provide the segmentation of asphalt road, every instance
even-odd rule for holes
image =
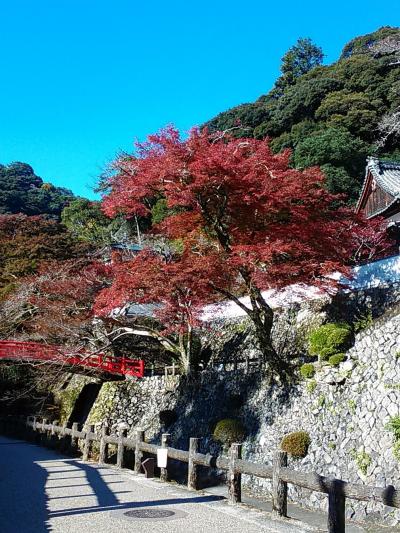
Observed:
[[[132,473],[64,457],[58,453],[21,441],[0,437],[0,533],[45,533],[49,532],[66,533],[121,533],[125,532],[200,533],[254,533],[259,532],[296,533],[309,530],[296,521],[284,522],[271,520],[269,514],[241,506],[232,506],[219,496],[200,492],[191,492],[178,486],[145,479]],[[127,513],[138,513],[142,516],[127,517]],[[169,516],[149,517],[155,511],[159,514]]]

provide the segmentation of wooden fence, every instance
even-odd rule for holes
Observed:
[[[69,440],[69,446],[77,452],[79,439],[83,440],[83,460],[88,461],[91,455],[93,441],[99,444],[98,464],[106,464],[109,444],[117,446],[116,466],[122,469],[125,465],[125,449],[134,450],[134,460],[133,469],[136,474],[142,472],[143,464],[143,454],[157,455],[157,449],[166,448],[168,458],[188,464],[187,486],[191,490],[198,490],[199,467],[217,468],[227,472],[228,498],[230,503],[241,503],[241,475],[245,474],[272,480],[272,511],[275,516],[287,517],[287,487],[288,483],[328,495],[328,520],[327,527],[329,533],[343,533],[345,529],[345,498],[361,501],[370,501],[379,502],[391,507],[400,508],[400,492],[390,485],[384,488],[346,482],[338,479],[325,477],[314,473],[304,473],[287,467],[287,452],[275,451],[272,465],[258,464],[242,459],[242,444],[232,444],[228,457],[199,453],[200,438],[190,438],[188,451],[173,448],[169,446],[171,434],[163,434],[160,446],[146,442],[144,430],[137,430],[134,438],[127,438],[127,430],[121,430],[117,436],[109,435],[107,428],[103,427],[100,433],[95,432],[94,424],[80,430],[75,422],[71,427],[57,425],[57,420],[49,424],[45,418],[40,423],[38,417],[29,417],[25,420],[12,417],[0,418],[0,431],[34,439],[40,444],[55,443],[65,443],[65,439]],[[168,467],[160,469],[160,480],[168,481]]]

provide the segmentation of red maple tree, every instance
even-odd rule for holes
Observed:
[[[159,253],[150,246],[131,260],[113,263],[113,284],[99,294],[95,308],[98,314],[106,315],[114,308],[128,302],[160,304],[156,314],[167,330],[181,334],[186,363],[191,364],[191,335],[205,304],[226,298],[235,302],[250,317],[266,363],[274,370],[281,371],[285,364],[272,347],[271,336],[273,312],[261,292],[269,288],[279,289],[299,282],[327,288],[337,283],[331,276],[334,271],[348,275],[351,263],[383,252],[387,244],[378,227],[381,223],[369,226],[348,208],[338,207],[341,198],[328,192],[324,187],[324,174],[316,167],[300,171],[290,167],[290,151],[273,154],[267,141],[251,139],[235,139],[222,134],[211,135],[205,130],[193,130],[187,139],[182,139],[176,129],[171,127],[149,137],[147,142],[138,145],[134,155],[123,155],[114,162],[114,174],[108,179],[108,193],[103,200],[103,209],[110,217],[123,212],[127,217],[148,216],[156,200],[165,199],[168,210],[167,216],[149,230],[149,237],[171,244],[167,253]],[[250,305],[245,305],[239,298],[246,295],[250,298]]]

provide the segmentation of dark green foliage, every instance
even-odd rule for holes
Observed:
[[[398,35],[399,31],[398,27],[383,27],[373,33],[358,37],[350,41],[344,48],[341,55],[341,59],[349,57],[358,54],[366,54],[371,53],[371,46],[376,43],[389,36],[394,35]]]
[[[400,462],[400,416],[393,416],[395,417],[391,417],[387,425],[386,424],[386,429],[387,429],[392,432],[394,437],[393,450],[393,454],[396,459],[396,460]]]
[[[301,41],[303,46],[291,48],[283,59],[282,74],[271,91],[252,104],[243,104],[219,115],[207,124],[213,130],[225,130],[233,127],[232,134],[241,137],[253,136],[259,139],[269,137],[275,153],[287,147],[293,150],[293,166],[301,168],[311,165],[321,165],[326,174],[327,187],[331,192],[347,194],[349,203],[354,203],[358,197],[363,180],[367,155],[376,155],[394,159],[399,158],[398,138],[394,134],[383,140],[378,126],[384,116],[396,113],[400,105],[400,62],[394,61],[398,56],[390,52],[392,44],[387,46],[387,38],[400,42],[400,28],[382,28],[374,33],[356,38],[346,46],[339,61],[329,66],[322,66],[318,49],[312,51],[313,43]],[[301,47],[311,53],[302,57]],[[299,58],[293,60],[300,53]]]
[[[291,433],[284,436],[281,442],[281,449],[286,452],[294,458],[302,458],[306,457],[311,441],[309,434],[305,431],[299,431]]]
[[[343,353],[336,353],[328,358],[328,362],[330,366],[336,367],[337,366],[346,359],[346,355]]]
[[[100,245],[109,243],[112,239],[112,234],[118,230],[122,222],[116,219],[112,220],[105,216],[101,210],[100,203],[87,200],[88,199],[79,198],[70,202],[68,206],[63,209],[61,216],[62,223],[64,224],[74,237],[81,241]]]
[[[349,348],[352,340],[352,333],[351,328],[348,324],[342,323],[328,323],[317,328],[309,335],[309,351],[310,355],[318,355],[322,360],[326,360],[331,356],[340,353],[341,350]]]
[[[233,443],[240,443],[244,440],[246,435],[246,431],[243,425],[239,420],[235,419],[223,419],[218,422],[215,427],[213,434],[213,438],[217,441],[225,445],[229,446]]]
[[[207,123],[207,127],[212,131],[228,131],[235,137],[243,137],[252,136],[255,128],[260,124],[262,124],[270,118],[270,114],[267,107],[264,103],[260,102],[261,103],[248,104],[244,104],[222,113]]]
[[[67,189],[56,187],[47,183],[43,183],[42,179],[35,174],[31,166],[24,163],[16,162],[9,165],[0,165],[0,214],[13,214],[20,213],[31,215],[47,214],[59,217],[63,208],[73,197],[73,193]]]
[[[293,85],[298,78],[312,69],[321,64],[324,56],[321,48],[317,46],[308,38],[299,38],[295,45],[288,50],[282,58],[281,63],[281,70],[282,74],[275,84],[274,93],[278,96],[282,94],[288,86]]]
[[[313,364],[311,363],[304,363],[300,368],[300,372],[301,376],[305,379],[310,379],[314,377],[315,373],[315,368]]]
[[[390,420],[387,425],[387,429],[388,429],[393,433],[396,440],[400,440],[400,416],[395,416],[390,418]]]
[[[162,198],[160,198],[154,205],[151,210],[151,220],[153,225],[157,224],[161,222],[171,214],[171,210],[167,208],[167,203],[166,199]]]

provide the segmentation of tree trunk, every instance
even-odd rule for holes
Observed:
[[[274,313],[272,309],[265,300],[260,290],[252,283],[250,276],[246,273],[243,273],[242,276],[248,289],[252,308],[248,314],[254,325],[256,337],[258,341],[260,349],[262,353],[262,363],[268,366],[272,371],[277,373],[280,377],[284,377],[287,373],[288,367],[287,363],[282,356],[277,353],[272,343],[272,332],[274,317]]]

